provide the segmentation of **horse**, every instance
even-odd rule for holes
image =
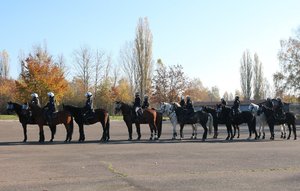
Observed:
[[[177,103],[175,102],[171,105],[173,105],[173,109],[171,110],[174,110],[176,114],[177,121],[180,125],[180,138],[183,139],[183,129],[185,124],[189,124],[192,125],[193,131],[191,138],[192,139],[197,139],[197,124],[201,124],[202,128],[203,126],[204,132],[202,137],[202,141],[205,141],[207,137],[207,133],[208,131],[207,124],[209,127],[211,133],[211,131],[213,122],[213,118],[212,115],[203,111],[199,111],[193,112],[193,113],[189,118],[188,120],[185,119],[186,111]],[[170,105],[169,108],[170,110]],[[174,125],[173,128],[174,130]]]
[[[72,116],[73,116],[75,121],[78,125],[79,129],[79,140],[77,141],[81,142],[85,141],[84,126],[85,125],[89,125],[94,124],[98,122],[100,122],[102,126],[103,131],[102,136],[100,140],[101,141],[106,142],[104,141],[109,141],[110,137],[109,131],[110,129],[110,119],[109,114],[106,110],[102,109],[95,109],[92,117],[85,120],[84,117],[85,109],[83,108],[70,105],[64,105],[63,103],[63,110],[70,112]]]
[[[18,116],[19,120],[20,123],[22,124],[24,137],[23,142],[26,142],[27,140],[27,125],[37,125],[37,124],[30,114],[27,103],[22,105],[14,102],[9,101],[8,103],[7,101],[7,112],[9,113],[13,111],[15,111]],[[44,142],[44,135],[43,128],[40,127],[39,129],[39,133],[40,137],[39,138],[39,142]],[[50,129],[52,133],[52,129],[50,127]]]
[[[150,140],[152,140],[153,138],[153,130],[154,132],[154,138],[156,141],[160,138],[162,127],[162,114],[154,109],[144,109],[142,116],[138,117],[136,115],[133,106],[126,103],[120,101],[116,101],[115,104],[115,114],[119,113],[121,111],[122,113],[124,122],[125,122],[128,129],[129,136],[128,140],[132,140],[132,124],[134,123],[136,127],[136,130],[138,135],[137,140],[140,140],[141,136],[140,128],[140,124],[149,124],[150,129],[151,133]]]
[[[254,115],[253,115],[251,111],[242,111],[239,113],[235,115],[233,115],[233,111],[231,108],[227,107],[223,107],[219,104],[218,103],[217,108],[221,110],[220,114],[227,118],[231,118],[232,123],[231,123],[234,128],[234,135],[235,137],[236,129],[238,130],[238,134],[237,138],[239,138],[240,134],[239,127],[240,124],[247,123],[249,132],[249,137],[247,138],[248,140],[251,139],[253,132],[255,135],[255,139],[259,138],[256,130],[256,119]]]
[[[66,137],[65,142],[69,142],[72,140],[73,128],[73,118],[69,112],[65,111],[58,111],[53,113],[51,119],[51,121],[47,123],[45,114],[45,110],[39,106],[35,104],[29,103],[29,108],[32,112],[32,115],[41,130],[42,134],[40,136],[44,137],[43,132],[43,126],[47,124],[48,124],[51,130],[51,137],[50,142],[53,142],[54,136],[56,132],[56,127],[58,124],[62,124],[65,126],[66,132]]]
[[[255,115],[256,119],[256,123],[258,124],[259,130],[258,138],[260,138],[262,135],[262,139],[265,139],[265,133],[264,128],[266,124],[267,126],[267,122],[265,114],[262,112],[259,106],[259,105],[253,103],[249,103],[251,104],[248,106],[249,111],[250,111]],[[281,138],[285,139],[286,137],[286,128],[285,124],[282,124],[281,127]]]
[[[274,110],[271,108],[269,108],[261,104],[260,105],[260,106],[262,110],[265,114],[267,122],[268,123],[271,135],[270,139],[273,140],[274,140],[275,137],[274,128],[275,125],[280,125],[287,124],[289,129],[289,134],[287,138],[288,139],[290,139],[291,135],[291,129],[292,131],[293,129],[294,139],[295,140],[297,139],[296,128],[296,118],[293,112],[286,112],[285,114],[285,118],[281,119],[276,119]],[[291,128],[292,125],[292,129]]]
[[[218,134],[218,124],[225,124],[227,131],[228,136],[227,134],[226,140],[232,140],[234,136],[233,137],[232,126],[232,121],[228,118],[224,117],[226,118],[221,117],[218,115],[219,111],[217,109],[205,106],[203,106],[202,109],[204,111],[211,114],[213,117],[214,134],[213,138],[217,138]]]

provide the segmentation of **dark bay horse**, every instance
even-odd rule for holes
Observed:
[[[98,122],[100,122],[102,126],[103,132],[100,141],[108,141],[110,138],[109,132],[110,126],[110,119],[109,114],[106,110],[102,109],[96,109],[94,110],[94,114],[92,118],[90,118],[86,121],[84,118],[85,109],[81,107],[78,107],[70,105],[63,105],[63,110],[65,110],[71,113],[71,114],[74,118],[75,122],[78,124],[80,137],[79,138],[79,142],[84,141],[85,139],[84,129],[84,125],[89,125],[94,124]]]
[[[227,135],[226,140],[232,140],[233,138],[232,126],[232,122],[231,119],[226,117],[220,116],[218,114],[219,110],[218,112],[217,109],[209,107],[204,106],[203,108],[202,106],[204,112],[210,113],[213,117],[214,134],[213,138],[217,138],[218,134],[218,124],[225,124],[227,131],[228,137]]]
[[[24,137],[23,142],[26,142],[27,140],[27,125],[37,125],[37,124],[34,119],[30,116],[29,110],[27,104],[22,105],[17,103],[11,102],[11,101],[7,103],[7,112],[9,113],[13,111],[15,111],[18,116],[19,120],[20,123],[22,124]],[[39,131],[40,131],[39,136],[40,134],[39,142],[44,142],[44,135],[43,128],[40,128]],[[52,131],[50,127],[51,133]]]
[[[268,123],[271,135],[270,139],[273,140],[274,140],[275,135],[274,130],[274,126],[276,125],[280,125],[287,124],[289,129],[289,134],[287,138],[288,139],[290,139],[291,133],[291,125],[292,127],[292,128],[294,136],[294,140],[298,139],[297,138],[296,129],[296,118],[293,112],[286,112],[285,114],[285,118],[280,120],[275,117],[275,113],[273,109],[267,107],[261,104],[260,103],[260,107],[264,113],[266,117],[267,123]]]
[[[144,109],[142,116],[138,118],[136,116],[133,106],[125,103],[124,102],[116,101],[115,104],[115,113],[122,112],[124,122],[125,122],[128,129],[129,136],[128,140],[132,140],[132,124],[136,124],[136,130],[138,135],[137,140],[140,140],[141,136],[140,128],[140,124],[149,124],[149,125],[151,132],[150,140],[152,140],[153,138],[153,131],[154,133],[154,139],[157,139],[156,140],[160,138],[162,127],[162,113],[159,112],[154,109]]]
[[[72,140],[73,128],[73,118],[69,112],[65,111],[60,111],[53,113],[50,124],[48,124],[51,130],[51,137],[50,142],[52,142],[54,138],[54,136],[56,132],[56,126],[59,124],[64,124],[64,125],[66,129],[66,137],[65,142],[69,142]],[[43,140],[44,139],[44,135],[43,126],[47,124],[45,113],[45,110],[37,105],[29,103],[29,109],[32,111],[32,115],[38,125],[40,129],[40,138],[41,136]]]
[[[231,108],[227,107],[223,107],[219,104],[217,104],[217,110],[219,110],[219,112],[218,113],[220,118],[226,118],[231,120],[231,124],[234,128],[234,129],[236,133],[236,129],[238,129],[238,139],[239,137],[239,129],[238,125],[242,124],[243,123],[247,123],[249,132],[249,136],[248,138],[249,140],[252,136],[252,133],[255,133],[255,139],[259,138],[256,130],[256,119],[254,115],[253,115],[251,111],[243,111],[234,117],[233,112]],[[233,136],[234,138],[235,134],[234,132],[234,136]]]
[[[177,120],[180,125],[180,134],[181,140],[184,136],[183,135],[183,129],[185,124],[189,124],[192,125],[193,129],[193,133],[191,138],[196,139],[197,137],[197,124],[201,124],[202,128],[203,126],[204,132],[202,137],[202,141],[205,141],[207,138],[207,134],[208,132],[207,123],[210,127],[213,122],[213,120],[212,115],[204,111],[199,111],[193,112],[191,116],[187,119],[186,118],[186,110],[179,105],[177,102],[173,103],[174,108],[177,118]]]

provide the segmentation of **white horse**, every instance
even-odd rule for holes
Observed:
[[[173,129],[173,134],[172,139],[176,139],[177,135],[176,127],[178,123],[177,117],[175,112],[175,108],[173,104],[168,103],[164,102],[162,102],[160,108],[160,110],[163,114],[168,116],[171,122]],[[210,128],[208,128],[209,132],[209,134],[211,134],[213,121],[213,118],[211,114],[207,114],[209,115],[206,125]],[[193,129],[193,133],[192,134],[191,139],[197,139],[197,124],[191,124]],[[181,139],[183,138],[181,135]]]
[[[259,106],[253,103],[250,103],[249,107],[247,108],[255,115],[256,119],[256,124],[260,125],[259,126],[259,134],[258,138],[260,138],[262,134],[262,140],[263,139],[265,139],[265,133],[264,128],[266,124],[267,126],[267,122],[265,114],[259,109]],[[286,138],[286,127],[285,125],[281,125],[281,138]]]

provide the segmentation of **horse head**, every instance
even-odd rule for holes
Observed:
[[[114,113],[116,114],[120,112],[123,104],[123,102],[119,101],[115,101],[115,109]]]
[[[15,109],[14,104],[10,101],[8,102],[7,103],[7,107],[6,108],[7,114],[11,114]]]

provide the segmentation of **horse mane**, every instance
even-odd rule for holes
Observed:
[[[172,103],[177,107],[181,107],[179,103],[175,102]]]

